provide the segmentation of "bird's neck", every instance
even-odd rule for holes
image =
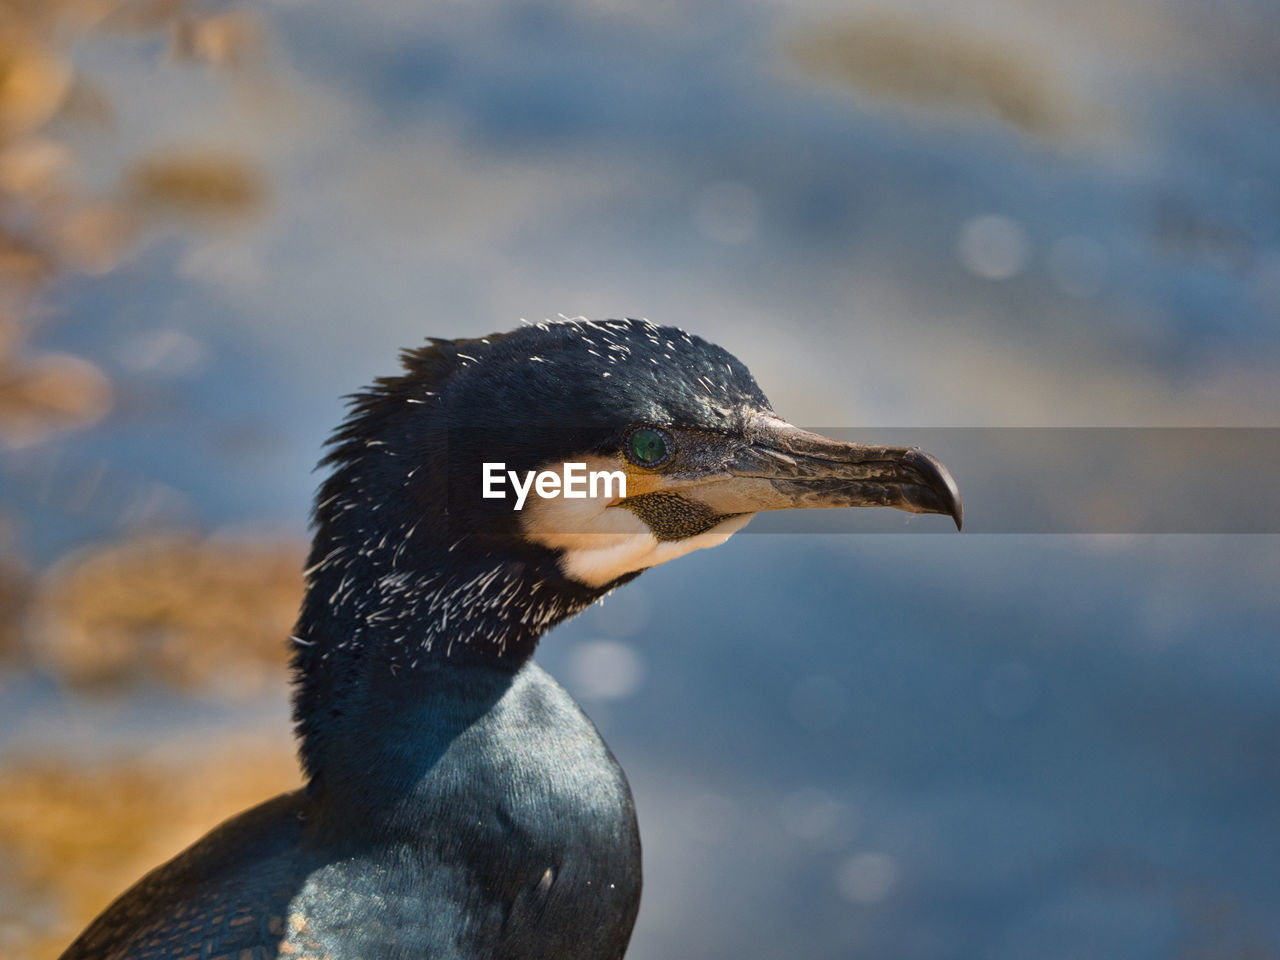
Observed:
[[[413,544],[413,552],[401,548],[405,540],[389,537],[357,541],[321,529],[312,548],[306,595],[294,637],[295,715],[304,768],[313,785],[335,772],[334,764],[349,764],[351,744],[376,752],[384,745],[388,731],[377,728],[388,707],[402,701],[418,717],[431,715],[418,701],[449,684],[477,686],[476,676],[512,677],[532,655],[541,636],[556,624],[586,607],[601,594],[560,577],[553,557],[536,553],[520,555],[467,543]],[[480,698],[492,698],[493,689],[485,689]]]

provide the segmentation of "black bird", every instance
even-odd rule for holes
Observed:
[[[306,592],[294,638],[295,721],[307,785],[232,818],[123,894],[63,953],[63,960],[261,960],[279,956],[324,960],[615,960],[626,952],[642,886],[639,836],[627,780],[590,720],[531,656],[543,633],[649,567],[725,540],[759,511],[797,507],[889,506],[961,519],[961,499],[945,467],[919,450],[837,443],[779,420],[745,366],[725,350],[679,330],[639,321],[574,321],[539,324],[479,339],[442,341],[402,354],[405,371],[358,394],[323,463],[333,468],[318,494]],[[585,497],[551,496],[551,481],[531,491],[518,511],[509,471],[524,485],[529,470],[563,472],[565,462],[626,477]]]

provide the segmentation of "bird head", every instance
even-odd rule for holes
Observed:
[[[405,354],[406,374],[380,382],[360,398],[331,458],[348,471],[322,515],[338,516],[352,490],[381,491],[394,499],[381,505],[384,518],[399,521],[399,537],[427,519],[435,541],[461,546],[462,554],[518,554],[591,591],[603,590],[654,565],[724,541],[761,510],[875,506],[950,515],[959,527],[963,511],[956,485],[941,463],[917,449],[841,442],[799,429],[778,417],[744,364],[722,348],[677,329],[635,320],[545,322],[475,340],[441,341]]]

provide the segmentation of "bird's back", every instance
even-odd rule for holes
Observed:
[[[487,710],[459,731],[399,798],[399,808],[383,834],[364,822],[334,822],[322,804],[300,792],[283,795],[231,819],[173,860],[151,872],[111,905],[63,954],[62,960],[264,960],[278,956],[311,956],[342,960],[578,960],[616,960],[624,954],[638,907],[640,887],[639,840],[629,791],[621,771],[589,720],[555,680],[530,661],[519,671]],[[407,729],[417,724],[412,711],[401,711]]]
[[[273,957],[284,930],[284,918],[293,895],[303,882],[309,865],[302,856],[302,793],[283,794],[229,820],[169,862],[153,870],[111,904],[63,954],[61,960],[163,960],[192,955],[207,959]]]

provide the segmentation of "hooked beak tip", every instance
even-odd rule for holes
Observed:
[[[962,499],[955,481],[948,470],[938,459],[914,447],[904,459],[903,463],[920,476],[922,482],[921,486],[929,495],[918,505],[924,507],[929,511],[951,516],[958,532],[963,529],[964,512]]]

